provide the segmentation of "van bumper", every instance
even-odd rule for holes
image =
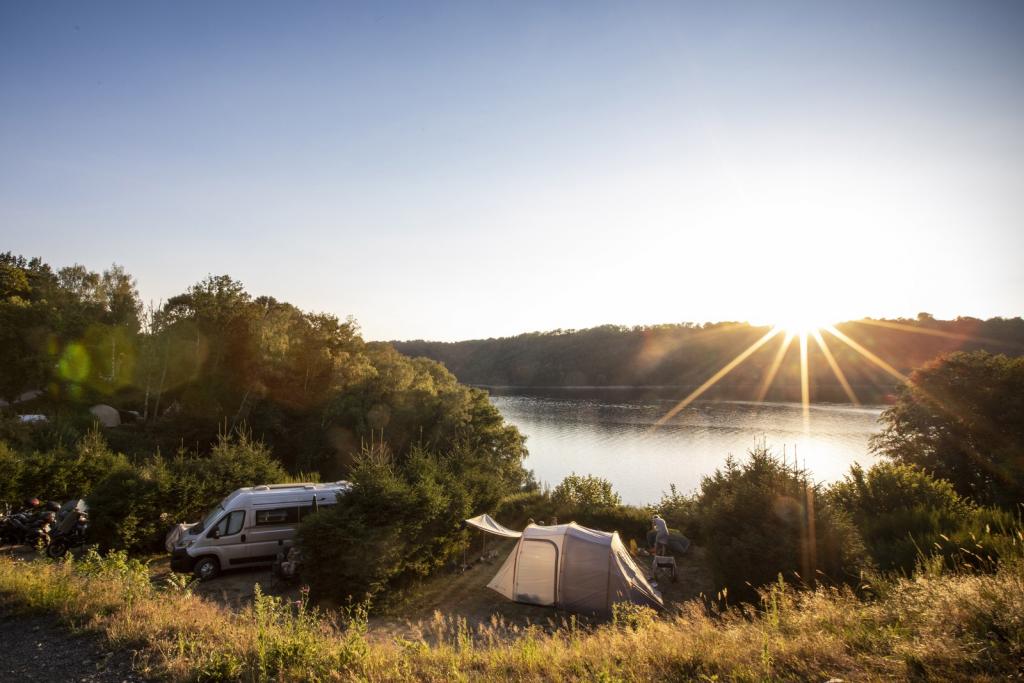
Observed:
[[[170,566],[171,570],[177,572],[188,573],[193,570],[195,563],[195,559],[189,555],[186,548],[174,548],[171,554]]]

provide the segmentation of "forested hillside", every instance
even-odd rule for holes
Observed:
[[[46,262],[5,253],[0,261],[0,413],[46,415],[46,426],[29,429],[7,420],[0,438],[24,451],[74,444],[92,424],[91,406],[104,403],[118,409],[125,424],[104,434],[112,447],[131,456],[172,455],[180,449],[205,455],[217,441],[217,435],[241,429],[267,444],[278,461],[291,472],[315,472],[327,480],[347,474],[353,455],[373,440],[401,459],[415,446],[442,454],[458,447],[488,454],[508,484],[514,487],[521,478],[522,437],[504,423],[483,392],[461,385],[441,364],[425,359],[410,360],[386,344],[364,342],[354,320],[305,311],[269,296],[254,296],[228,275],[211,276],[157,306],[143,308],[133,278],[117,265],[100,274],[78,265],[54,270]]]
[[[529,333],[513,337],[451,342],[409,341],[393,342],[393,346],[406,355],[440,361],[462,381],[475,385],[543,388],[558,387],[696,387],[772,329],[733,322],[699,324],[688,323],[632,327],[608,325],[587,329]],[[1024,321],[1020,318],[982,320],[962,317],[947,322],[922,313],[914,320],[865,320],[842,323],[835,326],[850,339],[904,373],[944,353],[959,350],[985,350],[1012,355],[1024,354]],[[895,377],[825,330],[821,337],[862,403],[885,401],[897,385]],[[786,336],[781,334],[763,346],[712,388],[705,397],[744,400],[756,399]],[[807,343],[811,398],[817,401],[846,401],[846,396],[817,340],[811,337]],[[765,398],[772,400],[800,400],[799,343],[792,341]]]

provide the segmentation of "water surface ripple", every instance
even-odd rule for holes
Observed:
[[[729,453],[741,459],[763,438],[774,451],[791,459],[796,455],[817,481],[827,482],[842,478],[854,461],[868,467],[878,459],[868,451],[868,439],[879,430],[878,418],[883,408],[824,404],[810,406],[810,434],[804,434],[800,404],[736,402],[695,402],[662,427],[653,430],[654,423],[674,405],[674,400],[658,398],[630,399],[505,394],[491,396],[494,406],[526,435],[530,455],[525,465],[534,471],[538,480],[554,486],[568,473],[593,474],[609,479],[627,504],[655,503],[672,483],[686,493],[698,487],[701,479],[722,465]]]

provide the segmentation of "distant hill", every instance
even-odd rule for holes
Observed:
[[[604,387],[670,387],[680,392],[697,387],[772,329],[742,323],[722,322],[701,324],[686,323],[631,327],[608,325],[586,329],[526,333],[512,337],[448,342],[416,340],[390,342],[402,354],[439,360],[463,382],[482,386],[527,388]],[[841,333],[903,374],[948,351],[981,349],[1011,355],[1024,355],[1024,319],[1010,318],[939,320],[923,313],[914,319],[848,321],[835,326]],[[858,399],[864,403],[883,403],[899,380],[828,331],[820,334]],[[750,400],[758,398],[786,336],[781,333],[752,354],[704,395],[708,398]],[[807,339],[810,399],[822,402],[848,402],[847,395],[814,337]],[[792,340],[764,399],[783,401],[800,401],[800,342]]]

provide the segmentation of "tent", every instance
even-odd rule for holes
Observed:
[[[572,611],[608,615],[614,603],[630,602],[659,609],[663,607],[661,596],[648,582],[631,557],[617,534],[593,530],[572,523],[553,526],[528,525],[521,533],[509,530],[488,517],[485,521],[478,517],[466,522],[481,529],[504,536],[519,537],[519,541],[487,587],[517,602],[557,607]],[[493,523],[499,531],[487,529]]]
[[[116,409],[108,405],[102,404],[98,404],[93,406],[89,409],[90,413],[99,421],[102,426],[107,427],[118,427],[121,423],[120,415]]]
[[[496,535],[509,538],[520,538],[523,532],[518,532],[504,527],[487,514],[483,514],[473,518],[465,520],[466,524],[477,528],[483,531]]]

